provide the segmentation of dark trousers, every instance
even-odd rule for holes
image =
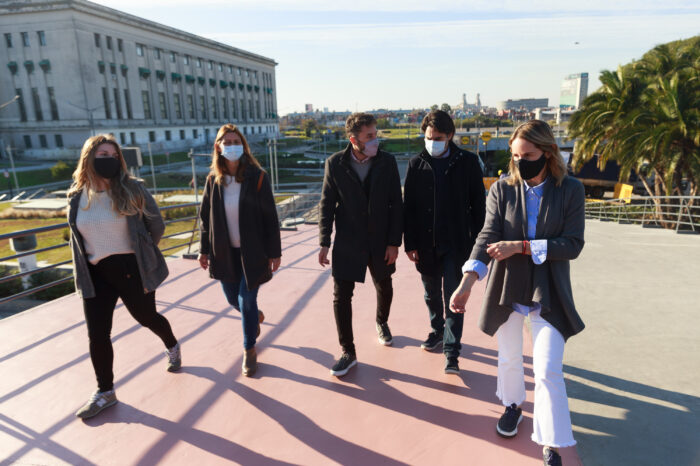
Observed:
[[[117,300],[120,297],[128,311],[137,322],[159,336],[167,348],[171,348],[177,344],[170,325],[166,318],[156,312],[155,291],[145,294],[134,254],[120,254],[106,257],[94,265],[88,265],[96,296],[83,300],[84,313],[88,331],[90,356],[96,375],[99,391],[105,391],[113,389],[113,349],[111,339],[112,319]]]
[[[449,251],[438,256],[437,272],[433,275],[421,274],[425,292],[425,301],[429,310],[430,324],[433,332],[439,335],[443,335],[443,349],[446,356],[458,357],[461,349],[461,342],[464,314],[452,312],[449,308],[449,301],[452,294],[458,286],[461,279],[461,274],[456,266],[453,254]]]
[[[340,344],[344,352],[355,355],[354,339],[352,327],[352,298],[355,285],[355,281],[341,280],[334,277],[334,312],[338,335]],[[376,280],[374,268],[370,264],[369,268],[375,288],[377,297],[376,322],[382,324],[387,322],[393,297],[392,279],[390,274],[380,280]]]
[[[258,324],[258,311],[257,298],[259,287],[249,290],[243,272],[240,252],[240,248],[231,248],[231,253],[233,257],[233,263],[236,270],[236,275],[240,277],[238,281],[234,282],[221,281],[221,285],[228,302],[237,310],[241,313],[241,319],[242,323],[245,349],[250,349],[254,347],[256,343]]]

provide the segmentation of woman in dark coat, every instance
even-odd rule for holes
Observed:
[[[235,125],[227,124],[219,129],[213,148],[211,170],[206,182],[200,208],[201,238],[199,261],[202,268],[209,269],[211,277],[220,281],[227,300],[232,306],[241,312],[245,349],[242,367],[244,376],[252,376],[257,368],[256,341],[264,315],[258,308],[257,297],[260,285],[270,280],[274,271],[279,268],[281,259],[281,240],[276,207],[269,178],[252,154],[244,136]]]
[[[550,128],[544,121],[532,120],[519,126],[509,140],[512,156],[509,169],[510,176],[493,184],[488,195],[486,220],[468,261],[464,265],[462,282],[452,296],[450,305],[454,312],[464,312],[473,283],[487,275],[487,263],[496,258],[490,271],[479,325],[483,331],[498,338],[498,366],[497,393],[506,409],[497,426],[497,433],[509,438],[517,434],[517,427],[522,418],[521,404],[525,401],[522,343],[524,319],[529,316],[533,343],[533,365],[535,385],[532,440],[542,446],[546,465],[561,465],[561,458],[556,449],[575,445],[563,375],[563,355],[565,341],[585,328],[573,302],[569,262],[579,256],[584,244],[585,206],[584,188],[579,181],[567,175],[567,169]]]

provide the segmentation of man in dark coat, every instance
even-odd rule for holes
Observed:
[[[330,371],[332,375],[343,376],[357,363],[352,328],[352,298],[355,282],[364,282],[368,267],[377,293],[376,326],[380,343],[388,346],[392,344],[392,336],[387,323],[393,295],[392,280],[403,230],[401,188],[397,164],[393,156],[378,149],[376,121],[372,114],[354,113],[346,120],[346,132],[350,142],[346,149],[330,156],[326,161],[320,209],[320,242],[319,263],[323,266],[329,264],[328,256],[334,221],[336,230],[332,256],[332,272],[334,280],[334,312],[339,339],[343,354]]]
[[[425,291],[425,299],[429,312],[431,331],[421,347],[429,352],[442,344],[446,358],[445,373],[459,373],[458,358],[460,353],[463,324],[463,314],[452,312],[449,308],[449,299],[459,283],[462,275],[461,267],[470,254],[475,240],[484,223],[485,215],[485,191],[478,156],[470,152],[459,149],[452,141],[455,131],[454,123],[448,113],[436,109],[424,117],[421,128],[425,135],[425,149],[409,161],[404,187],[405,251],[420,273]]]

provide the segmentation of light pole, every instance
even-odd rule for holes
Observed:
[[[1,109],[7,106],[20,98],[20,96],[19,95],[15,95],[11,100],[0,105],[0,109]]]
[[[100,105],[93,108],[89,108],[80,106],[67,101],[68,104],[76,108],[86,111],[88,114],[88,118],[90,130],[90,136],[94,136],[94,123],[93,112],[103,107],[103,105]]]

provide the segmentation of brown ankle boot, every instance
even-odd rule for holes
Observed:
[[[250,377],[254,374],[257,369],[257,356],[255,348],[245,349],[243,358],[242,369],[243,375]]]

